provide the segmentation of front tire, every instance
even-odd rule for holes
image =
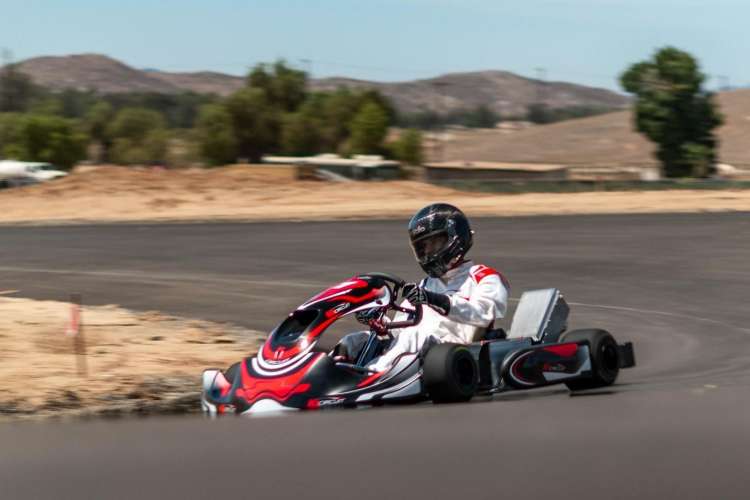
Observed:
[[[477,390],[479,374],[477,363],[471,353],[465,346],[458,344],[445,343],[435,345],[426,353],[423,364],[423,383],[428,396],[436,403],[452,403],[469,401]]]
[[[586,341],[589,346],[592,365],[592,373],[590,378],[567,381],[565,385],[572,391],[576,391],[606,387],[614,383],[619,373],[619,353],[617,343],[609,332],[599,329],[585,329],[567,332],[561,336],[560,343]]]

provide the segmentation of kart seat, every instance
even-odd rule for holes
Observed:
[[[561,292],[555,288],[527,291],[523,293],[516,309],[508,336],[509,339],[530,338],[537,342],[556,342],[567,327],[567,319],[569,312],[569,307],[565,301]]]

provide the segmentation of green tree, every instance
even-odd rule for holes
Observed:
[[[61,168],[69,169],[79,161],[85,158],[87,141],[86,135],[78,131],[74,122],[65,118],[54,116],[13,114],[4,114],[0,120],[0,145],[3,155],[25,161],[49,162]]]
[[[111,158],[114,163],[125,165],[160,165],[165,163],[168,151],[169,141],[169,134],[167,130],[163,129],[154,129],[144,136],[143,141],[137,141],[124,137],[115,139],[113,145],[111,153]]]
[[[658,51],[653,58],[633,65],[622,74],[620,81],[624,89],[636,96],[635,113],[636,129],[657,144],[657,156],[667,177],[706,177],[715,171],[717,140],[713,131],[721,124],[723,119],[712,94],[703,89],[705,75],[701,72],[697,61],[689,53],[668,47]]]
[[[156,128],[147,134],[142,144],[142,148],[145,152],[146,156],[146,162],[157,164],[164,164],[166,161],[170,140],[170,133],[167,129],[161,128]]]
[[[530,122],[537,124],[546,124],[554,122],[551,109],[546,104],[542,103],[535,103],[527,106],[527,115],[526,119]]]
[[[284,116],[282,129],[281,146],[284,154],[297,156],[312,155],[321,152],[322,143],[319,122],[313,117],[300,111],[295,113],[290,113]]]
[[[168,144],[168,135],[165,129],[166,123],[164,117],[158,112],[143,108],[125,108],[117,113],[112,122],[105,132],[113,141],[110,158],[113,162],[126,165],[149,164],[161,164],[165,160]]]
[[[480,105],[468,112],[465,119],[465,126],[473,128],[494,128],[498,121],[500,121],[498,115],[485,105]]]
[[[408,129],[402,133],[400,137],[390,146],[396,159],[410,165],[420,165],[423,160],[422,135],[418,130],[412,129]]]
[[[138,142],[143,141],[150,132],[155,129],[163,129],[166,125],[164,118],[161,114],[155,111],[143,108],[126,108],[119,111],[108,128],[109,135],[114,138],[126,138]]]
[[[362,106],[354,118],[351,123],[351,129],[350,148],[352,153],[359,154],[370,154],[382,152],[382,145],[387,133],[388,125],[388,116],[386,111],[379,105],[374,102],[368,102]]]
[[[284,116],[282,129],[281,144],[283,153],[291,155],[310,155],[319,153],[336,151],[340,141],[337,132],[330,127],[335,123],[326,115],[328,102],[332,100],[332,95],[323,93],[309,94],[305,101],[299,108],[297,112],[288,113]]]
[[[99,144],[101,151],[100,159],[108,162],[113,140],[110,134],[109,127],[113,120],[115,115],[113,107],[106,101],[99,101],[89,109],[84,119],[84,126],[93,141]]]
[[[395,124],[398,120],[398,115],[396,110],[391,101],[378,91],[374,89],[368,89],[352,95],[355,101],[356,108],[359,109],[364,105],[369,102],[375,103],[384,110],[388,118],[388,124],[390,125]]]
[[[8,152],[12,145],[16,145],[22,142],[22,115],[18,113],[0,113],[0,156],[13,157],[17,156]]]
[[[259,64],[248,74],[247,82],[249,87],[264,90],[270,103],[285,112],[293,112],[304,102],[307,95],[306,89],[307,85],[307,73],[291,68],[281,59],[272,65],[264,64]]]
[[[320,113],[322,118],[321,129],[321,149],[324,151],[334,152],[349,138],[350,132],[350,125],[360,106],[357,96],[347,89],[340,89],[332,93],[318,94],[313,99],[317,98],[320,103]]]
[[[8,64],[0,68],[0,112],[23,112],[28,109],[36,93],[36,88],[29,77],[19,71],[17,64]]]
[[[230,117],[239,155],[252,161],[259,161],[263,155],[278,147],[281,124],[281,115],[279,111],[269,100],[265,91],[259,88],[247,87],[231,95],[225,102],[226,109]]]
[[[201,108],[196,124],[195,135],[201,157],[212,165],[221,165],[234,162],[238,156],[237,143],[232,126],[232,117],[223,105],[211,104]]]
[[[55,95],[60,102],[62,116],[70,118],[81,118],[85,116],[90,109],[100,101],[100,97],[95,92],[90,90],[86,91],[82,91],[71,89],[67,89]]]

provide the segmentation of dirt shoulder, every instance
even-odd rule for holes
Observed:
[[[199,412],[200,376],[203,369],[214,367],[224,368],[257,350],[265,335],[234,326],[168,316],[154,312],[137,313],[114,306],[85,307],[82,312],[85,356],[77,354],[74,337],[66,333],[70,316],[70,304],[58,302],[0,297],[0,419],[66,416],[112,416],[136,414]],[[85,366],[87,374],[83,375],[80,370]]]
[[[499,194],[466,192],[410,181],[378,182],[324,182],[295,180],[292,169],[281,167],[254,168],[235,166],[209,170],[166,170],[102,167],[81,169],[65,179],[28,187],[0,191],[0,223],[43,223],[226,220],[250,221],[261,220],[313,220],[406,217],[426,204],[437,201],[445,201],[461,206],[469,215],[482,216],[728,211],[750,211],[750,190],[621,192]]]

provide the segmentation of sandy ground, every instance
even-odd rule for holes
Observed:
[[[165,221],[212,220],[284,220],[406,217],[426,204],[436,201],[445,201],[461,206],[469,215],[510,215],[740,211],[750,210],[750,190],[619,192],[500,194],[468,193],[412,181],[380,182],[343,182],[295,181],[291,169],[282,167],[255,168],[236,166],[210,170],[181,170],[131,169],[112,167],[84,168],[61,180],[28,187],[0,191],[0,223],[11,223],[161,220]]]
[[[66,303],[5,297],[0,298],[0,418],[25,417],[107,415],[189,412],[199,411],[200,375],[203,369],[211,367],[225,368],[257,349],[265,335],[233,326],[167,316],[154,312],[136,313],[115,306],[85,307],[82,312],[85,356],[81,356],[75,346],[76,338],[67,333],[71,307]]]

